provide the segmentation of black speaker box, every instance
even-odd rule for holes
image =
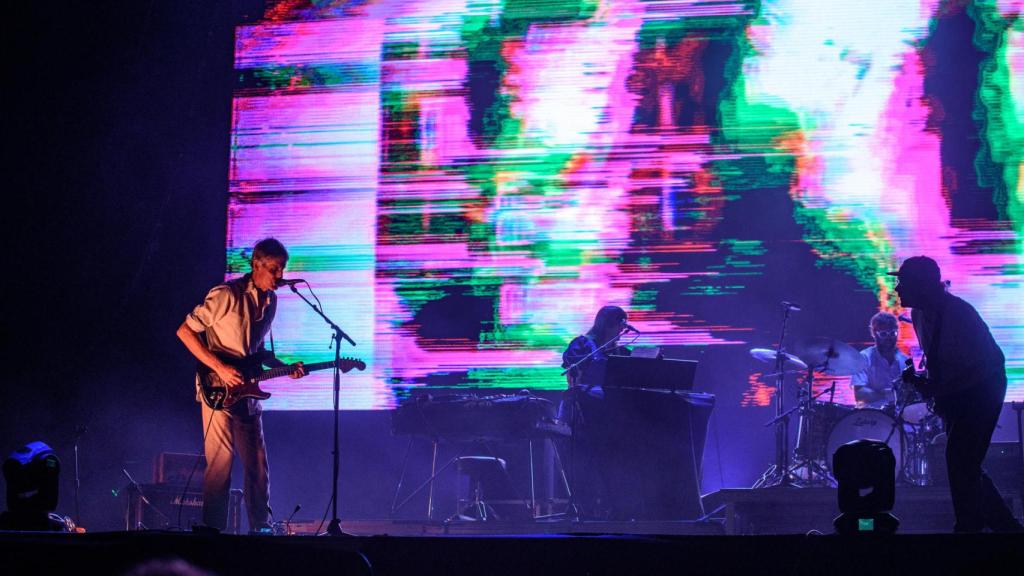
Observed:
[[[202,524],[202,516],[203,494],[198,488],[190,486],[188,491],[184,491],[185,486],[180,484],[155,483],[129,486],[126,513],[126,530],[175,530],[190,531],[192,526]],[[233,534],[241,533],[241,509],[242,491],[234,488],[230,493],[227,532]]]

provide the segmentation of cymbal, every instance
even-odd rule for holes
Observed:
[[[866,367],[866,359],[853,347],[837,339],[817,337],[803,341],[796,349],[799,357],[805,362],[816,370],[831,375],[851,375],[861,371]]]
[[[754,348],[750,350],[750,355],[754,358],[763,362],[775,364],[777,358],[775,350],[763,348]],[[793,367],[802,370],[806,370],[808,366],[804,361],[794,355],[783,352],[781,354],[784,361],[784,366]]]

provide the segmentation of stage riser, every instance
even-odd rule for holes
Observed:
[[[773,488],[769,489],[726,489],[704,497],[704,505],[709,511],[724,506],[720,514],[725,520],[726,533],[741,535],[804,534],[814,530],[826,534],[834,533],[833,520],[839,515],[837,490],[829,488]],[[893,514],[900,519],[899,534],[930,534],[951,532],[955,518],[947,487],[903,487],[897,489]],[[1004,497],[1014,514],[1021,518],[1022,506],[1020,494],[1015,491],[1004,491]]]

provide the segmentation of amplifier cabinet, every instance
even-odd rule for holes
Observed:
[[[130,486],[127,493],[128,499],[126,510],[126,529],[130,531],[137,530],[176,530],[189,531],[195,525],[202,524],[202,515],[203,495],[198,486],[190,486],[187,492],[183,492],[185,486],[181,484],[155,483]],[[233,488],[230,493],[227,532],[233,534],[240,534],[242,490]]]
[[[174,484],[183,485],[187,483],[191,486],[202,486],[206,464],[205,457],[201,454],[193,454],[162,452],[154,459],[153,476],[153,483]]]

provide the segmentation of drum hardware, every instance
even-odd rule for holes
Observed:
[[[775,463],[770,466],[754,484],[752,488],[770,487],[782,485],[792,485],[789,462],[788,433],[789,416],[793,410],[786,411],[784,404],[785,369],[790,368],[809,369],[801,359],[785,352],[784,348],[788,319],[794,308],[787,303],[782,303],[783,315],[781,323],[781,333],[776,350],[755,348],[750,351],[751,356],[763,362],[772,362],[774,366],[773,372],[776,376],[775,403],[776,413],[774,418],[764,425],[768,426],[775,425]]]
[[[805,340],[797,347],[799,358],[818,372],[829,375],[852,375],[858,373],[866,367],[866,359],[852,346],[836,339],[819,337]]]
[[[834,454],[839,447],[845,444],[856,440],[867,439],[881,441],[890,447],[896,459],[896,471],[902,471],[903,462],[905,437],[902,427],[897,419],[878,409],[869,408],[854,410],[840,419],[830,433],[826,449],[828,454]]]
[[[932,484],[929,447],[941,430],[941,421],[921,398],[902,385],[898,378],[892,382],[893,401],[881,408],[863,408],[851,411],[837,420],[830,431],[825,449],[829,455],[844,444],[859,439],[872,439],[881,441],[890,446],[896,458],[898,481],[910,484],[923,486]]]
[[[781,350],[753,349],[750,355],[764,362],[775,361],[776,368],[773,374],[778,376],[777,401],[777,415],[765,425],[777,425],[777,462],[754,484],[754,488],[778,485],[810,486],[817,485],[835,486],[835,481],[828,467],[822,464],[822,460],[828,461],[833,450],[823,453],[825,434],[823,428],[827,428],[831,423],[823,412],[831,412],[834,418],[841,411],[834,403],[835,381],[830,388],[816,395],[813,390],[815,372],[830,375],[850,375],[862,370],[866,361],[853,347],[841,341],[829,338],[813,338],[801,342],[797,348],[798,354],[794,356]],[[796,406],[788,410],[781,410],[783,381],[788,368],[801,367],[806,373]],[[794,450],[795,462],[789,466],[787,429],[788,418],[794,411],[798,411],[799,419],[797,445]],[[816,401],[827,392],[830,396],[828,404]],[[783,323],[783,338],[785,333],[786,317]],[[784,430],[780,435],[779,428]]]
[[[932,477],[931,454],[929,447],[942,431],[941,419],[935,414],[930,403],[925,400],[921,395],[910,387],[903,385],[902,376],[894,379],[891,384],[894,392],[894,400],[893,409],[894,417],[904,434],[904,451],[902,455],[903,467],[898,469],[902,481],[915,485],[924,486],[933,484],[936,479]]]
[[[797,405],[776,415],[767,425],[785,423],[794,411],[799,415],[798,437],[794,451],[794,463],[784,468],[784,480],[769,484],[773,478],[768,473],[776,474],[777,465],[764,474],[753,487],[783,484],[799,486],[827,485],[834,486],[830,457],[842,444],[861,439],[874,439],[888,444],[895,455],[899,481],[920,486],[933,484],[930,447],[942,433],[941,420],[923,398],[897,378],[891,383],[892,401],[881,409],[871,408],[854,409],[829,402],[818,402],[819,398],[827,394],[834,395],[835,381],[829,389],[813,394],[814,373],[833,375],[851,375],[863,370],[866,360],[852,346],[831,338],[813,338],[799,343],[796,356],[765,349],[752,349],[750,355],[764,362],[774,361],[781,365],[769,376],[783,378],[794,371],[790,369],[802,363],[807,366]]]
[[[793,453],[797,459],[791,468],[791,473],[803,480],[799,486],[834,486],[836,482],[829,469],[822,461],[829,461],[829,454],[823,450],[827,433],[822,434],[824,428],[832,424],[831,417],[842,408],[834,403],[835,382],[827,389],[813,396],[813,373],[810,373],[806,382],[807,386],[801,392],[800,412],[797,442]],[[818,402],[817,399],[826,394],[830,396],[828,403]]]
[[[907,483],[920,486],[934,485],[938,479],[933,476],[933,454],[929,447],[939,438],[944,436],[941,419],[936,415],[931,413],[919,422],[913,423],[901,420],[905,436],[905,452],[903,456],[904,465],[901,471],[901,480]]]

